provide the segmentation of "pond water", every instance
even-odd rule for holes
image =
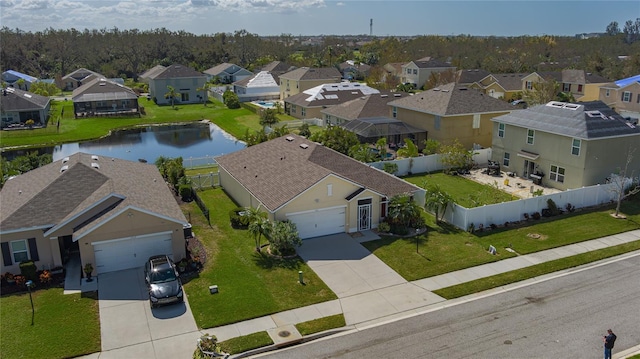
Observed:
[[[107,137],[97,140],[78,143],[71,143],[37,149],[39,153],[50,153],[55,161],[78,152],[83,152],[108,157],[112,157],[135,161],[143,160],[152,163],[160,156],[171,158],[183,156],[185,168],[205,164],[200,162],[211,163],[213,157],[237,151],[246,147],[245,143],[238,140],[214,124],[206,123],[191,123],[186,124],[151,126],[115,131]],[[7,151],[2,153],[3,157],[10,159],[34,150],[25,151]]]

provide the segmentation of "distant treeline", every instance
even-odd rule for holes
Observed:
[[[428,56],[444,61],[449,61],[460,69],[481,68],[494,73],[543,71],[576,68],[601,75],[613,80],[637,74],[640,70],[640,41],[629,42],[627,34],[621,32],[585,39],[574,37],[539,36],[499,37],[477,37],[469,35],[445,36],[418,36],[410,38],[355,36],[325,36],[316,41],[288,34],[278,36],[264,37],[241,30],[231,33],[218,33],[207,35],[196,35],[182,31],[171,31],[164,28],[145,31],[137,30],[104,29],[82,30],[70,29],[64,30],[52,29],[36,32],[30,32],[4,27],[0,30],[0,65],[2,71],[11,69],[41,78],[57,78],[83,66],[109,77],[135,78],[148,69],[158,64],[166,65],[180,63],[202,71],[224,62],[235,63],[252,71],[274,60],[284,61],[293,66],[334,66],[346,60],[356,60],[379,68],[387,62],[406,62]],[[382,71],[372,71],[377,77]]]

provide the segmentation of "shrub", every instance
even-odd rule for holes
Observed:
[[[538,220],[541,218],[541,214],[539,212],[535,212],[531,215],[533,219]]]
[[[17,286],[24,286],[27,280],[25,276],[21,275],[16,275],[14,278]]]
[[[387,233],[389,232],[391,228],[389,224],[385,222],[380,222],[378,226],[378,231],[382,233]]]
[[[397,171],[398,173],[398,166],[396,163],[386,162],[383,165],[383,170],[388,173],[391,174],[395,174]]]
[[[472,234],[475,232],[475,227],[474,223],[470,223],[467,229],[468,232]]]
[[[178,188],[180,197],[183,201],[188,202],[192,200],[192,192],[193,190],[191,185],[189,184],[180,184]]]
[[[530,215],[528,213],[524,213],[524,215],[523,215],[525,219],[525,220],[529,220],[530,219]]]
[[[504,226],[505,228],[509,226],[509,221],[506,221],[504,224]]]
[[[497,228],[497,225],[493,223],[491,223],[490,226],[491,229],[494,230]]]
[[[47,285],[51,282],[52,278],[51,272],[47,270],[44,270],[39,276],[40,282],[43,284]]]
[[[20,267],[21,275],[25,277],[28,280],[36,281],[38,276],[37,275],[37,268],[33,261],[24,261],[26,262],[21,262],[19,266]]]
[[[569,213],[573,213],[575,210],[577,208],[570,203],[567,203],[565,207],[566,209]]]
[[[547,208],[549,216],[556,216],[562,213],[561,212],[561,211],[557,206],[554,201],[550,198],[547,200],[547,204],[548,208]]]
[[[240,229],[241,228],[247,228],[249,224],[249,220],[250,220],[248,216],[244,215],[246,208],[242,207],[237,207],[229,212],[230,220],[232,228]]]

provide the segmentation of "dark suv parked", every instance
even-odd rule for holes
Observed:
[[[165,255],[151,256],[145,265],[145,279],[148,289],[151,308],[166,304],[175,303],[182,303],[184,299],[183,289],[175,265],[169,257]]]

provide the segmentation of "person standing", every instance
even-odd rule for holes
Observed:
[[[615,341],[617,337],[610,328],[607,331],[608,335],[604,336],[603,335],[604,349],[604,359],[611,359],[612,357],[612,350],[614,346]]]

